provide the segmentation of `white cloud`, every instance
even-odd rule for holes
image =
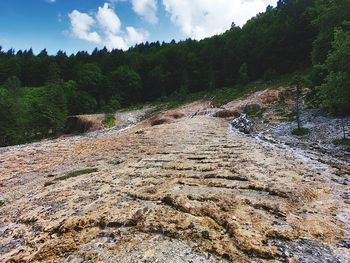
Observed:
[[[152,24],[156,24],[158,21],[157,12],[158,8],[157,1],[159,0],[106,0],[114,7],[116,3],[123,2],[131,2],[132,7],[133,11],[144,19],[149,23]]]
[[[119,32],[121,27],[121,22],[119,18],[116,14],[113,9],[109,7],[108,3],[105,3],[103,7],[98,7],[98,12],[96,16],[97,20],[104,30],[110,33],[111,33],[115,34]]]
[[[265,10],[268,4],[275,5],[277,1],[275,0],[194,0],[162,0],[166,11],[170,16],[171,21],[180,28],[181,32],[187,36],[196,39],[202,39],[213,35],[222,33],[229,28],[232,22],[234,22],[238,25],[242,26],[248,19]]]
[[[105,42],[105,46],[109,49],[118,49],[127,50],[128,48],[129,47],[134,45],[140,43],[144,42],[147,38],[148,36],[148,32],[146,31],[138,30],[133,27],[126,27],[126,33],[123,34],[123,36],[111,34],[107,34]]]
[[[71,33],[76,37],[80,39],[95,43],[101,43],[101,38],[99,34],[95,31],[91,31],[91,27],[95,24],[95,20],[90,16],[88,14],[79,12],[78,10],[73,10],[69,15],[70,20],[71,24]]]
[[[155,0],[131,0],[132,5],[133,9],[136,13],[142,17],[148,22],[152,24],[154,24],[158,22],[158,18],[156,14],[157,12],[157,1]]]
[[[105,46],[109,49],[120,49],[125,50],[134,45],[145,41],[148,37],[148,31],[137,29],[131,26],[127,26],[125,29],[125,33],[122,29],[122,24],[114,9],[110,7],[108,3],[106,3],[101,7],[99,7],[95,17],[89,15],[75,10],[69,14],[71,22],[71,35],[83,40],[85,40]],[[100,34],[95,31],[93,33],[91,29],[94,25]]]
[[[147,31],[138,30],[133,27],[126,27],[127,34],[127,38],[129,45],[133,45],[135,44],[144,42],[148,37],[148,35],[149,35]]]
[[[111,50],[112,49],[120,49],[125,50],[129,47],[128,46],[124,38],[120,36],[111,34],[107,35],[104,43],[107,48],[107,49]]]

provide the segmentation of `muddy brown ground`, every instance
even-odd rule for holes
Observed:
[[[189,117],[188,109],[183,108],[186,117],[158,126],[151,126],[145,121],[127,130],[110,133],[106,136],[65,138],[7,150],[0,154],[0,262],[268,262],[349,262],[350,187],[346,184],[334,183],[333,177],[349,177],[349,165],[345,163],[337,167],[320,162],[292,149],[283,149],[230,130],[229,120],[203,116]],[[98,168],[96,172],[58,181],[54,179],[70,172],[88,167]]]

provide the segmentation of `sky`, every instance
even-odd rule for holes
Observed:
[[[82,50],[91,51],[95,48],[121,49],[126,50],[131,46],[147,41],[161,41],[169,42],[173,39],[177,41],[189,38],[198,40],[225,32],[233,22],[241,27],[246,21],[260,12],[264,12],[269,4],[275,7],[277,0],[0,0],[0,45],[5,50],[12,48],[16,50],[32,48],[36,54],[45,48],[50,54],[54,54],[60,49],[70,54]]]

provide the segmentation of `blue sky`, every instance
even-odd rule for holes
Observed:
[[[90,51],[97,47],[101,48],[106,45],[108,49],[118,48],[125,49],[140,42],[149,41],[164,41],[168,42],[173,39],[178,40],[189,38],[200,39],[224,32],[234,22],[238,25],[242,25],[250,18],[256,14],[265,10],[268,5],[275,5],[278,0],[0,0],[0,45],[6,50],[13,47],[15,50],[32,48],[36,53],[45,48],[53,55],[59,50],[63,50],[70,54],[82,50]]]

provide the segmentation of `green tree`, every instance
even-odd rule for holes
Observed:
[[[248,72],[248,68],[247,63],[243,63],[240,68],[239,71],[239,76],[238,81],[240,84],[244,84],[248,83],[249,79]]]
[[[97,64],[91,63],[87,63],[89,64],[82,64],[84,65],[79,64],[75,67],[76,77],[77,83],[80,89],[96,97],[100,96],[99,92],[100,87],[103,86],[104,77],[99,66]]]
[[[339,0],[335,1],[323,0],[316,0],[316,4],[312,10],[314,12],[314,16],[313,25],[317,28],[319,32],[313,44],[312,56],[313,64],[315,65],[319,64],[323,64],[327,58],[327,56],[332,47],[332,42],[334,39],[334,28],[341,27],[345,26],[344,21],[349,21],[350,17],[350,0]]]
[[[0,146],[6,146],[23,142],[23,130],[19,122],[20,117],[19,116],[23,115],[19,109],[17,100],[13,93],[11,93],[8,89],[0,88]]]
[[[61,79],[61,72],[59,67],[57,63],[55,62],[53,62],[49,64],[48,72],[47,77],[46,83],[49,84],[56,83],[60,81]]]
[[[298,130],[302,129],[301,118],[301,109],[302,91],[302,86],[301,88],[302,82],[299,76],[295,77],[291,84],[292,86],[295,90],[295,111],[297,124],[297,128]]]
[[[327,58],[325,63],[328,73],[325,79],[325,83],[318,87],[322,106],[328,110],[336,114],[342,115],[350,113],[350,40],[350,32],[346,32],[341,29],[337,29],[335,32],[334,40],[332,44],[332,49]]]
[[[8,90],[13,93],[17,93],[18,90],[21,86],[21,82],[17,76],[12,76],[11,78],[10,76],[4,84],[4,87]]]
[[[113,72],[108,75],[108,86],[112,95],[111,97],[117,97],[121,98],[121,102],[124,106],[133,103],[137,103],[141,100],[142,83],[139,74],[127,66],[120,66],[117,70]]]

